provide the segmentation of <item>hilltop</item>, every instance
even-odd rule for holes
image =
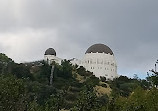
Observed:
[[[153,108],[153,111],[157,109],[158,101],[158,93],[157,89],[153,88],[152,87],[151,81],[146,80],[142,80],[136,77],[132,79],[125,76],[121,76],[117,78],[112,81],[107,81],[105,77],[98,78],[93,75],[93,73],[88,71],[83,67],[74,66],[67,60],[62,61],[61,65],[53,63],[54,67],[53,79],[52,85],[50,85],[50,76],[52,67],[43,61],[39,61],[30,63],[19,63],[21,64],[16,63],[10,58],[9,58],[4,54],[0,54],[0,74],[1,72],[0,79],[0,111],[10,111],[8,110],[16,111],[56,111],[61,110],[84,111],[120,111],[128,109],[132,109],[129,111],[134,111],[137,107],[138,111],[141,109],[149,109]],[[154,100],[154,104],[150,105],[150,106],[145,104],[151,102],[151,98]],[[153,93],[155,95],[153,99],[152,97]],[[145,102],[138,102],[143,100]]]

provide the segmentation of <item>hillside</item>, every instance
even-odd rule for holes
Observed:
[[[117,78],[112,81],[107,81],[106,78],[102,77],[100,79],[94,76],[92,72],[86,71],[84,67],[73,66],[70,62],[66,60],[62,61],[62,64],[60,65],[54,63],[53,65],[55,66],[53,76],[53,82],[50,86],[50,78],[51,68],[48,64],[43,61],[39,61],[30,63],[19,63],[21,64],[16,63],[4,54],[0,54],[0,100],[1,100],[0,105],[0,110],[3,111],[57,111],[61,110],[82,111],[123,111],[127,110],[132,111],[148,111],[147,109],[153,109],[151,111],[156,111],[158,108],[158,90],[152,87],[151,81],[143,80],[137,78],[131,79],[125,76],[121,76]],[[153,100],[153,105],[145,105],[148,103],[152,103]]]

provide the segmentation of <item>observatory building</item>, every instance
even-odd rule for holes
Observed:
[[[78,64],[76,65],[85,67],[85,69],[91,72],[97,77],[101,77],[101,76],[105,77],[110,80],[112,80],[117,77],[118,77],[117,70],[117,64],[115,59],[114,54],[111,49],[107,46],[103,44],[95,44],[91,46],[90,46],[85,53],[85,54],[82,60],[76,59],[72,59],[71,62],[73,65]],[[44,56],[44,60],[48,62],[50,64],[54,61],[59,64],[61,64],[62,59],[57,57],[56,58],[56,53],[54,49],[52,48],[48,48],[50,49],[47,49]]]
[[[56,56],[56,51],[52,48],[50,48],[46,50],[44,56],[44,61],[48,61],[47,62],[50,66],[53,61],[59,64],[60,66],[62,59],[57,57]]]

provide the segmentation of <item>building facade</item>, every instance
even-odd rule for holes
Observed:
[[[97,77],[105,77],[110,80],[112,80],[117,77],[118,77],[117,70],[117,64],[113,53],[111,49],[107,46],[103,44],[95,44],[88,48],[85,54],[83,59],[82,60],[76,59],[72,59],[71,62],[73,65],[78,64],[76,65],[85,67],[85,69],[91,72]],[[46,50],[44,58],[45,61],[49,61],[48,62],[50,65],[52,61],[54,61],[59,64],[61,64],[62,59],[56,57],[56,53],[54,49],[50,48]]]

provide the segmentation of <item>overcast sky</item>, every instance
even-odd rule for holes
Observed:
[[[102,43],[109,46],[113,51],[115,55],[118,66],[118,73],[124,75],[128,75],[129,77],[133,77],[133,74],[138,74],[138,77],[146,77],[146,73],[149,69],[154,68],[155,61],[158,59],[158,43],[158,0],[0,0],[0,52],[6,54],[16,62],[21,62],[28,61],[39,60],[43,59],[44,53],[47,48],[51,47],[55,49],[58,57],[63,58],[69,59],[74,57],[79,59],[83,58],[84,54],[89,47],[94,44],[98,43]]]

